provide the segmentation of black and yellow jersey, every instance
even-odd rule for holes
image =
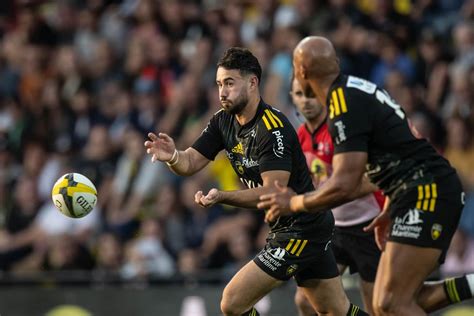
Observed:
[[[335,154],[358,151],[368,153],[367,173],[372,182],[376,184],[388,195],[395,199],[399,190],[415,186],[421,183],[427,183],[438,177],[446,176],[455,172],[447,160],[442,157],[425,139],[417,139],[410,130],[405,112],[389,95],[386,91],[378,87],[373,83],[363,79],[352,76],[339,75],[330,88],[327,101],[329,113],[328,119],[329,129],[335,148]]]
[[[254,188],[264,185],[260,173],[273,170],[282,170],[290,172],[290,176],[288,186],[299,194],[314,190],[309,172],[306,166],[306,160],[299,144],[296,132],[284,114],[260,100],[255,117],[245,125],[241,126],[234,116],[222,110],[215,113],[201,135],[192,146],[195,149],[208,159],[213,161],[219,151],[224,150],[234,170],[247,188]],[[313,227],[313,234],[317,234],[317,228],[315,231],[313,224],[321,224],[332,230],[333,220],[331,211],[324,211],[317,214],[300,213],[286,217],[282,217],[270,225],[273,232],[285,231],[289,228],[293,231],[306,230],[308,225]]]

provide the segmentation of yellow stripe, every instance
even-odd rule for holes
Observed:
[[[277,128],[278,126],[277,122],[275,121],[271,115],[269,110],[267,109],[266,108],[265,112],[267,115],[267,116],[271,122],[274,128]]]
[[[294,254],[296,251],[301,242],[301,240],[299,239],[297,239],[296,244],[295,244],[290,252],[292,254]]]
[[[418,200],[416,206],[417,209],[421,209],[421,202],[423,198],[423,187],[422,185],[418,185]]]
[[[309,240],[304,240],[301,246],[296,254],[296,256],[299,256],[301,252],[302,252],[306,245],[308,241]]]
[[[359,309],[358,306],[353,305],[352,307],[351,316],[353,316],[357,315],[358,309]]]
[[[448,289],[448,293],[450,297],[453,302],[459,302],[461,301],[458,294],[455,284],[455,280],[454,279],[451,279],[447,280]]]
[[[450,282],[451,280],[452,279],[448,279],[444,282],[446,282],[446,287],[448,294],[447,292],[450,301],[453,302],[454,302],[454,297],[452,293],[451,284]]]
[[[269,112],[271,116],[277,121],[281,128],[282,126],[283,128],[283,124],[282,122],[274,113],[270,111],[266,110],[267,111],[268,111],[268,114]]]
[[[81,183],[78,183],[76,187],[68,187],[67,190],[67,195],[72,196],[73,196],[74,193],[81,192],[85,192],[93,194],[97,194],[96,190],[88,186]]]
[[[425,211],[427,211],[429,207],[429,199],[431,195],[430,192],[430,185],[426,185],[424,186],[425,194],[425,198],[423,202],[423,208],[421,208]]]
[[[290,239],[290,240],[285,249],[288,251],[289,251],[294,241],[294,239]]]
[[[267,130],[271,130],[271,127],[266,117],[264,115],[262,118],[267,128]]]
[[[340,110],[339,103],[336,91],[334,89],[332,93],[332,97],[334,104],[334,109],[335,111],[334,116],[336,116],[340,115]]]
[[[458,301],[454,292],[454,286],[455,288],[454,279],[450,279],[448,282],[448,286],[449,292],[450,297],[453,302],[458,302]]]
[[[455,295],[456,301],[458,302],[462,301],[461,300],[458,293],[455,282],[454,278],[452,281],[452,283],[453,291]]]
[[[430,186],[431,185],[426,185],[424,186],[425,192],[425,199],[429,199],[431,195]]]
[[[59,190],[64,187],[67,187],[68,183],[68,180],[64,178],[63,178],[60,183],[59,183],[53,187],[52,193],[53,195],[55,194],[59,194]]]
[[[346,113],[347,112],[347,108],[346,104],[345,99],[342,88],[338,88],[337,91],[338,91],[339,99],[339,100],[341,104],[341,109],[342,113]]]
[[[436,183],[432,183],[431,185],[432,197],[430,203],[429,211],[432,212],[434,212],[436,202],[437,194],[437,187]]]
[[[332,100],[331,101],[329,108],[330,112],[329,113],[329,118],[332,119],[334,118],[334,108]]]

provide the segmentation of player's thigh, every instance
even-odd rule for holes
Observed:
[[[240,269],[227,285],[224,290],[221,305],[233,307],[238,306],[244,311],[248,310],[264,296],[274,288],[280,285],[283,281],[276,279],[260,269],[252,260]]]
[[[413,301],[417,292],[427,277],[438,265],[438,260],[441,254],[441,249],[421,247],[389,241],[386,246],[386,248],[381,257],[374,288],[374,303],[378,305],[387,303],[388,299],[391,303],[400,304],[407,303]]]
[[[318,279],[306,280],[300,285],[301,289],[316,311],[321,314],[341,315],[345,315],[349,308],[349,301],[343,289],[342,282],[340,276],[329,279]]]

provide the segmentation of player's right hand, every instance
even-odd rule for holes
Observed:
[[[165,162],[171,159],[176,149],[173,139],[165,133],[160,133],[157,135],[152,132],[148,133],[149,140],[145,141],[144,145],[146,149],[147,154],[152,155],[151,160],[153,162],[157,161],[157,160]]]

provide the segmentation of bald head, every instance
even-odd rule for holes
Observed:
[[[294,50],[293,55],[293,61],[295,72],[300,72],[304,80],[317,79],[323,79],[329,76],[333,76],[339,74],[339,62],[334,48],[331,42],[327,39],[323,37],[313,36],[309,36],[300,41]]]

